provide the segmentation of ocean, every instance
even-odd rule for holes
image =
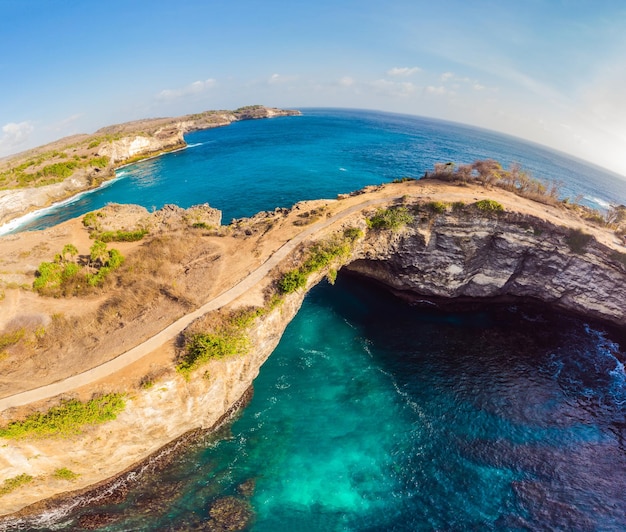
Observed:
[[[323,283],[312,290],[255,382],[251,402],[218,431],[200,438],[164,469],[135,479],[124,501],[60,511],[18,524],[23,530],[76,529],[83,515],[98,514],[109,521],[101,530],[223,530],[239,519],[251,531],[589,530],[626,530],[626,453],[626,351],[615,332],[599,324],[528,305],[501,305],[452,313],[413,307],[367,282],[340,274],[334,287]],[[223,210],[225,221],[305,200],[325,197],[406,176],[420,177],[437,162],[469,163],[482,158],[494,158],[508,165],[517,161],[535,177],[562,181],[562,194],[602,209],[612,202],[626,203],[626,181],[610,173],[555,152],[496,133],[430,119],[367,111],[311,109],[296,117],[244,122],[188,135],[189,149],[121,169],[118,180],[18,229],[23,230],[54,224],[113,202],[139,203],[151,209],[173,202],[184,207],[204,202]]]

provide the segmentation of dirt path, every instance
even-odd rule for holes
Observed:
[[[111,360],[81,373],[50,384],[0,399],[0,411],[10,408],[22,406],[52,397],[92,383],[121,370],[152,352],[181,333],[189,324],[202,315],[225,306],[244,294],[258,283],[291,252],[308,237],[365,208],[390,202],[401,198],[401,196],[392,196],[373,199],[350,206],[328,218],[313,224],[284,244],[260,266],[240,282],[195,310],[179,319],[149,339]]]
[[[571,213],[531,201],[501,190],[492,190],[481,187],[460,187],[439,183],[419,183],[419,187],[409,184],[385,187],[381,192],[374,192],[375,197],[362,202],[356,197],[346,199],[348,204],[329,217],[312,224],[279,247],[267,260],[230,288],[217,295],[196,310],[180,318],[150,338],[113,359],[80,373],[53,383],[6,397],[0,399],[0,411],[13,407],[17,407],[53,397],[93,383],[109,376],[140,360],[180,334],[192,321],[205,314],[225,306],[249,291],[263,280],[265,276],[306,239],[357,212],[366,208],[391,203],[401,199],[409,193],[417,200],[434,199],[450,202],[461,201],[470,202],[488,197],[495,197],[509,210],[532,215],[559,226],[580,227],[593,234],[597,240],[614,249],[623,249],[623,245],[609,231],[591,227]]]

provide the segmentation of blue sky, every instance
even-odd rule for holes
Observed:
[[[626,0],[411,0],[361,1],[203,0],[106,0],[0,0],[0,157],[74,133],[91,132],[106,125],[145,117],[168,116],[258,103],[281,107],[351,107],[376,109],[446,119],[505,132],[562,150],[626,175]]]

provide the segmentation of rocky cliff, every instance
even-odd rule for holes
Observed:
[[[445,298],[450,304],[465,299],[481,300],[512,298],[528,298],[588,317],[626,326],[626,256],[571,229],[556,226],[534,217],[517,213],[505,213],[489,216],[480,216],[473,213],[448,213],[417,221],[396,233],[380,231],[372,233],[348,269],[380,282],[396,291],[420,297]]]

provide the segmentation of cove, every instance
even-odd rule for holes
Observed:
[[[248,530],[513,530],[542,529],[617,530],[626,527],[626,515],[621,497],[626,477],[626,398],[625,353],[601,327],[531,306],[502,305],[453,313],[419,309],[401,301],[372,284],[341,275],[335,286],[321,285],[313,289],[255,382],[254,398],[235,421],[197,443],[157,476],[141,479],[122,504],[86,509],[65,519],[61,528],[72,528],[83,513],[103,513],[113,520],[105,530],[188,530],[210,525],[216,500],[235,500],[255,513]]]

